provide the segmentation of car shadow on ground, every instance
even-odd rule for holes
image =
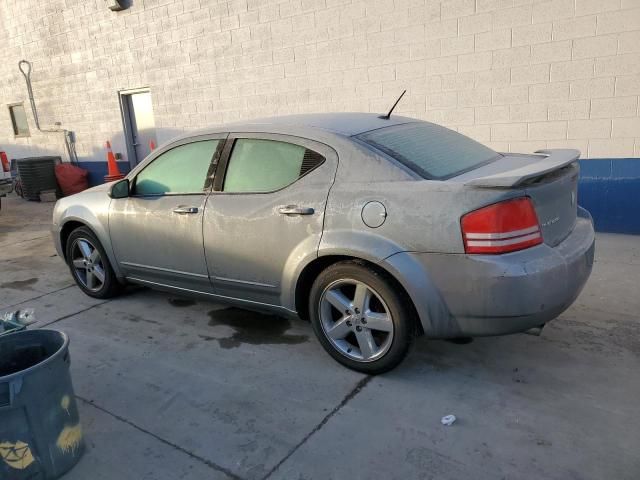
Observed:
[[[416,377],[423,378],[430,373],[454,373],[476,378],[505,376],[505,382],[526,383],[525,374],[531,353],[535,352],[551,359],[561,356],[563,348],[581,348],[577,343],[568,344],[558,335],[557,328],[566,329],[565,322],[572,322],[570,316],[559,318],[543,331],[543,335],[516,334],[498,337],[485,337],[458,341],[429,339],[422,336],[416,339],[406,360],[399,367],[383,376],[411,380]],[[199,334],[199,338],[206,342],[214,341],[222,349],[240,349],[245,345],[282,345],[283,350],[288,345],[317,341],[309,322],[210,302],[206,300],[155,292],[144,287],[128,287],[129,295],[149,295],[177,309],[189,309],[197,306],[198,315],[193,317],[191,321],[201,327],[205,325],[211,327],[226,326],[227,336]],[[345,368],[335,363],[336,368]]]

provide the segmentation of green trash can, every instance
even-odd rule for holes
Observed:
[[[79,460],[84,450],[83,436],[70,375],[69,338],[62,332],[51,330],[28,330],[0,336],[0,480],[49,480],[56,479],[73,467]]]

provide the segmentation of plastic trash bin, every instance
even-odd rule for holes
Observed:
[[[0,479],[15,480],[47,480],[56,479],[73,467],[79,460],[84,450],[83,436],[70,375],[69,340],[65,333],[52,330],[27,330],[0,336]]]

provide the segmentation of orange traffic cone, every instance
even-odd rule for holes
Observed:
[[[121,179],[125,176],[119,171],[119,169],[115,157],[112,151],[110,142],[108,141],[106,142],[107,154],[108,174],[104,178],[105,182],[109,182]]]

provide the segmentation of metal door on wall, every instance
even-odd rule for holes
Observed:
[[[154,116],[151,94],[148,89],[139,89],[120,92],[121,105],[129,162],[132,168],[142,161],[152,150],[152,145],[157,146]]]

